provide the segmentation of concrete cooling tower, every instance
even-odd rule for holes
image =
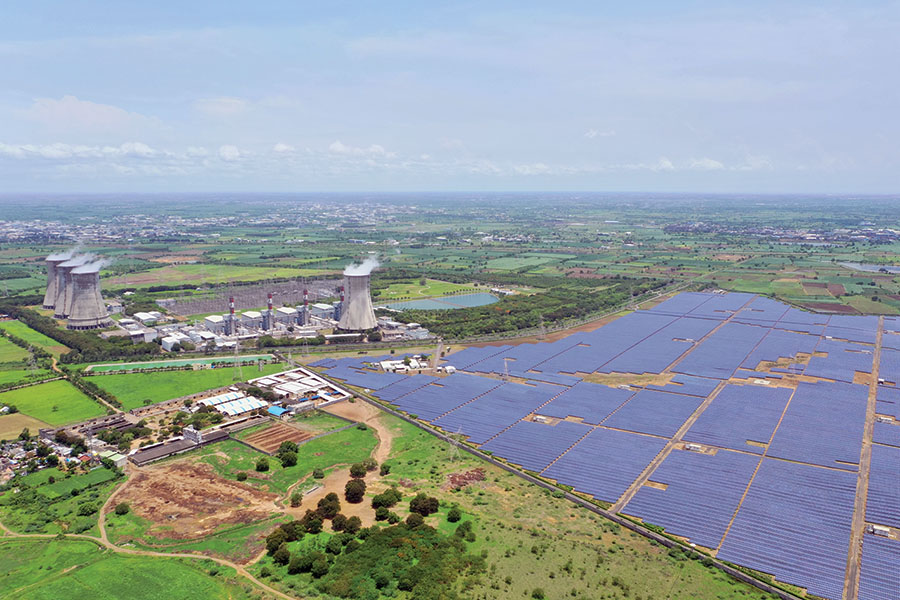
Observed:
[[[52,254],[46,257],[45,261],[47,268],[47,286],[45,296],[43,302],[43,308],[48,309],[54,309],[58,292],[57,277],[57,266],[73,257],[71,252],[60,253]]]
[[[99,273],[102,263],[98,261],[75,267],[70,271],[69,276],[71,280],[71,300],[68,315],[67,328],[79,330],[102,328],[112,324],[112,320],[108,315],[100,290],[100,282]]]
[[[54,303],[54,318],[63,318],[67,317],[71,309],[72,297],[72,282],[71,273],[73,269],[91,262],[92,257],[88,255],[78,255],[56,266],[57,284],[57,292],[56,299]]]
[[[351,275],[345,272],[344,285],[346,296],[342,306],[339,328],[345,330],[368,330],[376,327],[377,323],[370,295],[370,274]]]

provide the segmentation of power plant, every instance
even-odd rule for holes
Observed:
[[[70,252],[52,254],[45,259],[48,276],[47,287],[43,303],[43,308],[54,309],[54,318],[67,318],[67,329],[94,329],[106,327],[113,323],[108,314],[100,290],[99,270],[103,265],[103,261],[96,261],[92,255],[74,255]]]
[[[362,264],[349,267],[344,271],[344,286],[342,293],[340,316],[338,322],[338,327],[343,330],[354,331],[361,331],[375,328],[377,324],[370,293],[370,279],[371,271],[378,263],[373,260],[368,260]]]

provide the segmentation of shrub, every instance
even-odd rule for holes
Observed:
[[[332,530],[337,532],[344,531],[348,520],[346,516],[339,513],[333,517],[332,522]]]
[[[461,511],[455,507],[450,509],[447,516],[447,521],[451,523],[457,523],[461,518]]]
[[[291,496],[290,503],[291,507],[295,508],[300,506],[302,503],[303,494],[299,492],[294,492]]]
[[[256,463],[255,467],[256,471],[260,472],[264,472],[268,471],[270,467],[268,459],[262,456]]]
[[[383,521],[387,520],[390,513],[389,509],[385,507],[378,507],[375,512],[375,521]]]
[[[386,463],[382,463],[380,467],[380,475],[383,476],[388,475],[390,472],[390,465]]]
[[[284,531],[280,528],[276,529],[266,537],[266,544],[267,552],[272,555],[287,541],[287,537]]]
[[[291,554],[286,544],[287,543],[282,543],[272,556],[274,562],[280,565],[287,565],[291,559]]]
[[[119,515],[123,515],[127,514],[130,510],[130,506],[126,503],[119,503],[115,509],[115,514]]]
[[[349,534],[355,534],[359,532],[361,528],[361,519],[357,516],[352,516],[348,518],[344,527],[344,531]]]
[[[367,470],[365,466],[361,463],[354,463],[350,468],[350,473],[351,477],[356,478],[362,478],[367,474]]]
[[[266,578],[271,576],[271,570],[266,566],[265,566],[261,568],[260,573],[260,577],[262,578]],[[293,560],[292,558],[291,564],[293,564]],[[289,568],[289,572],[291,572],[290,567]]]
[[[417,513],[413,513],[408,516],[406,520],[406,524],[410,527],[416,527],[420,526],[424,524],[424,517]]]
[[[238,472],[236,476],[237,481],[241,481],[242,482],[247,480],[248,476],[246,472]]]
[[[279,458],[283,467],[291,467],[296,465],[298,460],[297,453],[295,452],[285,452],[279,454]]]
[[[544,600],[545,596],[545,591],[541,588],[535,588],[532,592],[531,596],[533,599],[540,600]]]
[[[311,570],[311,574],[316,578],[320,578],[328,573],[329,568],[329,564],[325,556],[317,559],[313,562]]]
[[[372,498],[372,507],[376,509],[383,506],[389,508],[395,506],[402,498],[402,494],[395,488],[391,488],[377,495]]]
[[[325,476],[324,472],[321,468],[317,468],[315,469],[314,469],[312,474],[313,478],[317,479],[321,479]]]
[[[279,454],[286,452],[292,452],[296,453],[298,450],[298,446],[295,442],[289,441],[285,441],[281,443],[277,452]]]
[[[417,513],[423,516],[427,516],[438,511],[439,507],[439,502],[437,498],[433,497],[427,497],[424,493],[420,493],[410,501],[410,508],[411,512]]]
[[[339,499],[335,493],[330,493],[323,498],[319,500],[316,513],[323,519],[331,519],[340,512],[340,504]]]

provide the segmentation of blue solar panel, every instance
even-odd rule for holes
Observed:
[[[615,502],[663,448],[666,442],[660,439],[601,428],[597,428],[542,473],[543,475],[606,502]]]
[[[827,340],[821,340],[816,348],[816,352],[826,352],[828,357],[813,356],[804,372],[805,375],[853,383],[856,372],[871,373],[874,359],[874,347],[852,343]]]
[[[503,384],[500,381],[461,373],[456,373],[433,384],[426,385],[414,393],[399,397],[392,402],[399,408],[424,420],[431,421],[469,401]]]
[[[764,459],[717,557],[771,574],[781,581],[806,588],[812,593],[828,599],[841,600],[854,505],[856,474],[768,459]]]
[[[873,523],[895,527],[900,527],[900,448],[876,445],[872,446],[871,466],[866,508],[866,521]]]
[[[424,375],[413,375],[400,380],[382,389],[375,392],[375,395],[382,400],[391,402],[424,386],[430,383],[440,381],[438,378]]]
[[[879,371],[879,378],[896,385],[900,383],[900,351],[883,348],[881,352]]]
[[[553,426],[529,421],[521,421],[481,446],[482,450],[488,451],[526,469],[539,472],[545,468],[554,460],[565,452],[591,430],[590,426],[577,423],[562,421]]]
[[[677,372],[692,375],[724,379],[728,379],[768,332],[767,328],[735,323],[727,323],[710,336],[672,369]]]
[[[467,370],[470,366],[487,358],[507,351],[511,346],[506,345],[502,346],[469,347],[445,357],[446,362],[462,370]]]
[[[680,318],[637,344],[602,366],[598,371],[604,373],[618,372],[623,373],[660,373],[679,357],[694,346],[696,340],[700,340],[718,325],[717,321],[693,318]]]
[[[824,335],[835,339],[871,344],[876,342],[876,330],[862,330],[853,328],[841,327],[830,325],[825,328]]]
[[[697,308],[704,303],[712,299],[715,294],[698,292],[686,292],[678,294],[655,306],[648,310],[652,312],[677,316],[682,316]]]
[[[644,485],[622,511],[638,517],[649,523],[664,527],[669,533],[688,538],[694,543],[709,548],[717,548],[761,458],[733,452],[719,451],[714,455],[677,450],[672,452],[650,476],[650,481],[667,485],[665,490]]]
[[[858,593],[858,600],[897,600],[900,596],[900,570],[898,566],[900,562],[900,541],[869,535],[864,536],[860,572],[860,577]]]
[[[754,385],[727,385],[713,400],[684,436],[684,440],[762,454],[764,448],[749,444],[750,441],[768,444],[793,390],[782,388],[770,388]]]
[[[891,424],[887,423],[876,422],[874,425],[874,430],[873,441],[880,444],[898,447],[900,447],[900,423]]]
[[[882,337],[882,347],[896,350],[900,350],[900,334],[894,333],[889,333],[885,331]]]
[[[490,391],[471,402],[465,404],[434,420],[434,424],[450,432],[460,432],[468,437],[469,441],[478,444],[482,444],[514,423],[531,413],[566,389],[555,385],[539,384],[533,386],[514,383],[508,383]]]
[[[724,294],[715,294],[708,300],[689,312],[687,315],[724,320],[734,314],[756,297],[755,295],[746,293],[733,293]]]
[[[671,378],[670,383],[662,386],[658,385],[648,385],[646,389],[651,389],[707,398],[721,382],[720,380],[696,377],[681,374],[677,374]]]
[[[362,371],[339,365],[328,370],[328,375],[343,380],[348,384],[373,390],[379,390],[399,381],[406,377],[403,375],[392,373],[378,373],[367,371]]]
[[[837,327],[860,330],[869,331],[873,332],[877,331],[878,325],[879,317],[875,316],[837,315],[831,315],[828,322],[829,327]]]
[[[638,393],[621,408],[603,422],[604,425],[615,428],[667,437],[672,437],[702,402],[701,398],[651,390],[645,390]]]
[[[762,361],[769,361],[774,362],[780,359],[791,359],[799,353],[812,354],[819,340],[816,336],[773,329],[766,336],[742,363],[742,367],[753,370],[757,368]]]
[[[879,386],[877,392],[876,410],[877,414],[892,416],[896,419],[900,421],[900,389],[889,387]]]
[[[772,325],[785,315],[789,307],[783,303],[764,297],[758,297],[754,299],[745,307],[738,312],[734,319],[737,322],[757,324]]]
[[[782,421],[768,450],[770,456],[836,468],[854,470],[858,468],[866,411],[868,392],[867,386],[839,383],[819,382],[799,384]]]
[[[633,391],[623,390],[592,383],[580,382],[540,409],[540,414],[557,418],[580,417],[585,423],[598,424],[603,421],[606,417],[634,395]]]

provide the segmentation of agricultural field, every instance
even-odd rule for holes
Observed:
[[[373,289],[373,302],[380,302],[435,297],[461,293],[468,293],[480,291],[479,289],[470,285],[459,284],[431,279],[425,279],[425,285],[420,285],[418,280],[404,283],[393,283],[383,289]]]
[[[62,353],[67,352],[69,349],[55,340],[45,335],[30,328],[20,321],[15,320],[7,321],[0,321],[0,328],[19,338],[24,340],[30,344],[43,349],[57,357]]]
[[[218,365],[223,364],[228,365],[234,363],[234,356],[230,357],[204,358],[192,358],[142,362],[136,362],[90,365],[86,365],[85,372],[101,373],[134,370],[181,367],[196,365]],[[270,360],[273,356],[267,353],[260,355],[242,355],[238,358],[242,364],[254,364],[259,360]]]
[[[89,380],[115,396],[122,403],[124,410],[129,410],[147,405],[220,387],[228,386],[234,383],[235,369],[231,367],[222,367],[213,369],[164,371],[144,373],[129,373],[92,376]],[[286,368],[283,364],[264,364],[260,372],[253,366],[245,366],[242,370],[244,380],[282,371]]]
[[[16,363],[20,364],[30,356],[30,353],[25,349],[13,343],[4,337],[0,337],[0,365],[7,363]]]
[[[0,416],[0,440],[15,440],[24,429],[28,429],[31,434],[36,434],[39,429],[49,427],[49,424],[21,413],[14,413]]]
[[[13,600],[52,600],[58,598],[90,598],[98,600],[117,600],[125,597],[135,600],[155,600],[159,598],[203,598],[225,600],[247,600],[258,597],[258,592],[247,582],[236,576],[233,570],[208,561],[138,556],[125,556],[100,548],[93,542],[78,540],[48,540],[8,539],[0,542],[0,596]]]
[[[105,414],[107,410],[66,381],[56,380],[0,393],[0,403],[15,405],[21,413],[54,426],[65,425]]]

